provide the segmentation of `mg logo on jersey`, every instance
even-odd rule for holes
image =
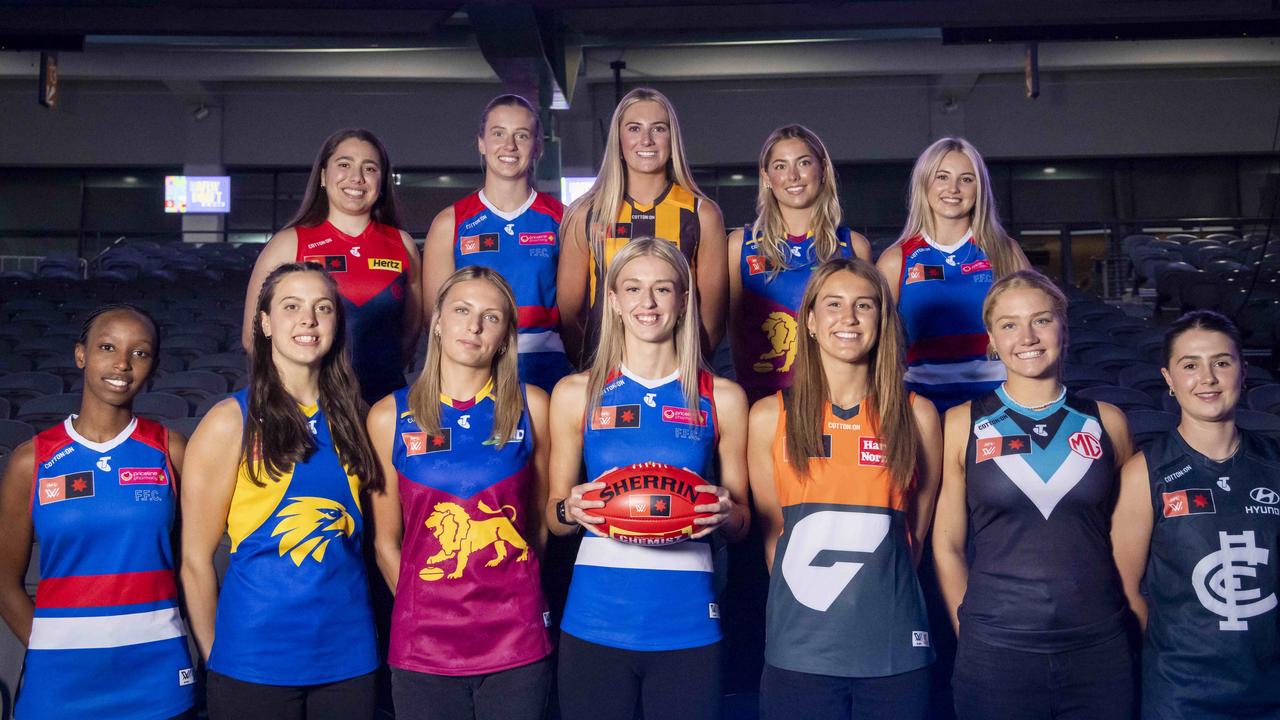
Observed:
[[[1102,447],[1098,438],[1092,434],[1087,432],[1076,432],[1069,437],[1068,443],[1072,451],[1079,455],[1091,460],[1096,460],[1102,457]]]
[[[111,456],[103,456],[97,461],[96,466],[99,469],[105,472],[110,472],[111,470],[109,463]]]
[[[865,564],[852,558],[857,554],[873,554],[888,535],[891,523],[889,515],[875,513],[844,511],[819,511],[805,517],[794,526],[782,562],[783,577],[793,596],[803,605],[819,612],[826,612]]]
[[[1218,625],[1221,631],[1245,631],[1249,629],[1246,620],[1271,610],[1278,605],[1274,592],[1263,597],[1259,588],[1244,588],[1245,580],[1257,577],[1256,565],[1268,565],[1269,549],[1256,546],[1254,530],[1235,535],[1219,531],[1220,549],[1206,556],[1197,563],[1192,574],[1192,584],[1198,599],[1206,609],[1224,618]]]

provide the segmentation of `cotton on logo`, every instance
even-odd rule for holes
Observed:
[[[1086,458],[1092,460],[1096,460],[1102,457],[1102,447],[1098,438],[1091,434],[1086,432],[1075,432],[1069,438],[1068,443],[1073,452]]]
[[[819,511],[804,518],[794,526],[782,563],[783,577],[792,593],[802,605],[824,613],[849,584],[865,563],[841,559],[828,560],[824,565],[815,564],[823,551],[831,551],[843,556],[849,553],[873,553],[884,540],[890,530],[890,519],[888,515],[861,512]]]

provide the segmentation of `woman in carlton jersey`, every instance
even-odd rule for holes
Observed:
[[[532,188],[536,163],[542,152],[542,131],[538,113],[526,99],[509,93],[492,99],[482,113],[476,142],[485,168],[484,187],[438,213],[432,224],[424,249],[423,290],[426,318],[431,315],[439,288],[455,269],[475,264],[496,269],[512,287],[519,309],[519,370],[521,379],[550,393],[557,381],[570,371],[559,331],[559,311],[556,305],[556,278],[562,205],[555,197]]]
[[[870,261],[870,246],[864,237],[840,225],[841,215],[835,170],[824,145],[812,131],[800,125],[787,125],[774,130],[765,141],[759,159],[758,216],[753,224],[734,230],[728,237],[732,350],[737,379],[751,403],[790,385],[801,332],[796,311],[811,271],[819,264],[836,257],[854,257]]]
[[[571,206],[564,221],[564,243],[558,276],[558,302],[571,360],[589,363],[596,348],[606,293],[603,281],[616,253],[632,239],[646,237],[666,240],[678,249],[692,270],[700,315],[703,349],[710,353],[723,337],[727,286],[725,229],[720,209],[697,187],[687,161],[678,119],[670,102],[660,91],[639,87],[624,95],[613,113],[601,167],[592,188]]]
[[[1238,330],[1229,319],[1210,311],[1195,311],[1176,320],[1165,333],[1163,376],[1181,408],[1181,424],[1126,463],[1111,532],[1115,556],[1131,606],[1145,629],[1142,681],[1142,716],[1151,720],[1273,718],[1280,715],[1280,639],[1277,632],[1277,549],[1280,524],[1280,447],[1275,439],[1238,428],[1234,415],[1243,391],[1245,369]]]
[[[551,491],[547,506],[548,527],[560,536],[584,529],[562,622],[558,678],[561,715],[568,720],[631,719],[638,703],[646,717],[706,720],[719,717],[721,636],[714,588],[711,533],[718,528],[729,542],[739,540],[748,530],[746,459],[746,402],[740,387],[703,369],[699,340],[697,302],[686,259],[671,242],[647,238],[634,240],[620,249],[604,281],[605,295],[599,349],[590,370],[564,379],[552,395]],[[604,503],[582,499],[585,491],[605,487],[600,482],[578,483],[584,460],[586,478],[596,478],[614,468],[650,461],[681,467],[707,479],[719,460],[719,484],[700,485],[698,490],[717,494],[719,502],[694,507],[710,516],[694,521],[704,528],[685,543],[659,547],[626,544],[599,534],[593,527],[603,520],[590,514]]]
[[[118,304],[97,308],[84,323],[74,349],[77,366],[85,370],[80,411],[21,445],[9,457],[0,496],[0,614],[26,650],[23,685],[18,692],[15,717],[22,719],[73,717],[150,720],[193,716],[195,674],[179,609],[172,540],[177,523],[177,485],[187,441],[157,423],[134,415],[131,403],[153,372],[160,349],[156,323],[139,308]],[[40,579],[34,606],[23,585],[33,540],[38,541]]]
[[[540,720],[545,712],[551,677],[547,611],[540,586],[538,557],[545,541],[548,397],[539,387],[520,384],[517,371],[517,308],[510,286],[492,269],[473,266],[458,270],[443,282],[433,303],[426,368],[412,387],[400,390],[374,405],[367,424],[386,477],[398,479],[373,496],[378,564],[395,594],[389,659],[397,718]]]
[[[364,401],[370,404],[405,384],[403,372],[412,355],[421,331],[421,307],[417,248],[402,225],[392,183],[392,168],[387,151],[375,135],[364,129],[339,130],[326,139],[314,161],[299,213],[265,245],[257,260],[246,293],[242,340],[245,350],[252,352],[255,309],[264,279],[280,264],[312,261],[323,266],[337,284],[347,319],[352,362]]]
[[[195,431],[188,450],[191,472],[181,494],[184,513],[182,578],[193,636],[208,665],[208,707],[211,720],[250,718],[363,719],[372,717],[375,695],[374,671],[379,664],[362,547],[364,522],[359,494],[382,487],[382,474],[362,423],[355,377],[347,354],[344,309],[334,282],[318,263],[287,263],[270,272],[256,301],[249,386],[212,408]],[[224,532],[230,537],[230,563],[220,591],[212,556]]]
[[[1066,299],[1056,285],[1034,270],[1021,270],[997,281],[984,302],[983,315],[991,345],[1007,371],[1007,380],[992,391],[947,411],[942,484],[933,533],[933,548],[940,587],[959,640],[952,685],[960,720],[1019,720],[1030,717],[1128,720],[1135,709],[1135,673],[1125,626],[1126,602],[1113,560],[1108,532],[1120,465],[1132,454],[1125,416],[1112,405],[1076,398],[1060,383],[1060,371],[1066,343]]]
[[[766,663],[760,687],[761,716],[767,720],[791,718],[926,718],[929,700],[929,666],[934,660],[924,599],[915,569],[929,526],[938,485],[942,440],[937,412],[928,400],[906,392],[902,380],[900,325],[886,285],[874,266],[864,260],[841,258],[815,268],[797,308],[805,323],[797,351],[796,370],[791,388],[759,401],[752,407],[748,447],[752,491],[771,573],[767,617]],[[860,568],[814,561],[820,553],[857,552]]]

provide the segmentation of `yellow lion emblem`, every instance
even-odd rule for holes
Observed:
[[[484,566],[493,568],[508,557],[508,544],[521,551],[516,562],[526,562],[529,554],[528,546],[513,524],[516,514],[514,507],[505,504],[495,511],[482,501],[478,503],[479,510],[492,517],[474,520],[459,504],[449,502],[438,503],[424,524],[440,542],[441,550],[426,560],[426,566],[419,573],[422,580],[437,580],[444,576],[444,569],[435,566],[456,557],[455,569],[447,577],[451,579],[461,578],[471,554],[492,545],[497,555]],[[505,511],[510,511],[509,519]]]
[[[275,515],[282,520],[272,533],[272,538],[280,534],[279,556],[288,553],[298,567],[309,556],[321,563],[330,540],[353,535],[355,527],[354,520],[339,502],[324,498],[301,496],[290,499],[290,503]]]
[[[779,372],[784,373],[789,371],[794,361],[797,347],[796,341],[797,321],[787,313],[779,311],[773,311],[760,326],[772,348],[761,355],[752,368],[759,373]],[[780,357],[784,359],[781,367],[777,367],[774,360]]]

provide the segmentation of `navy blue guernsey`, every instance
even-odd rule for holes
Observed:
[[[972,558],[967,591],[959,612],[961,624],[980,642],[1023,651],[1049,653],[1090,646],[1121,634],[1127,605],[1113,559],[1109,538],[1109,524],[1116,486],[1114,450],[1099,418],[1097,403],[1066,395],[1043,409],[1032,411],[1013,403],[1000,387],[972,401],[970,434],[966,455],[966,492]]]
[[[1166,719],[1280,718],[1280,647],[1277,642],[1277,536],[1280,531],[1280,443],[1242,430],[1239,450],[1225,462],[1216,462],[1193,450],[1176,430],[1156,440],[1146,452],[1154,516],[1149,558],[1142,586],[1150,607],[1143,657],[1143,718]]]

